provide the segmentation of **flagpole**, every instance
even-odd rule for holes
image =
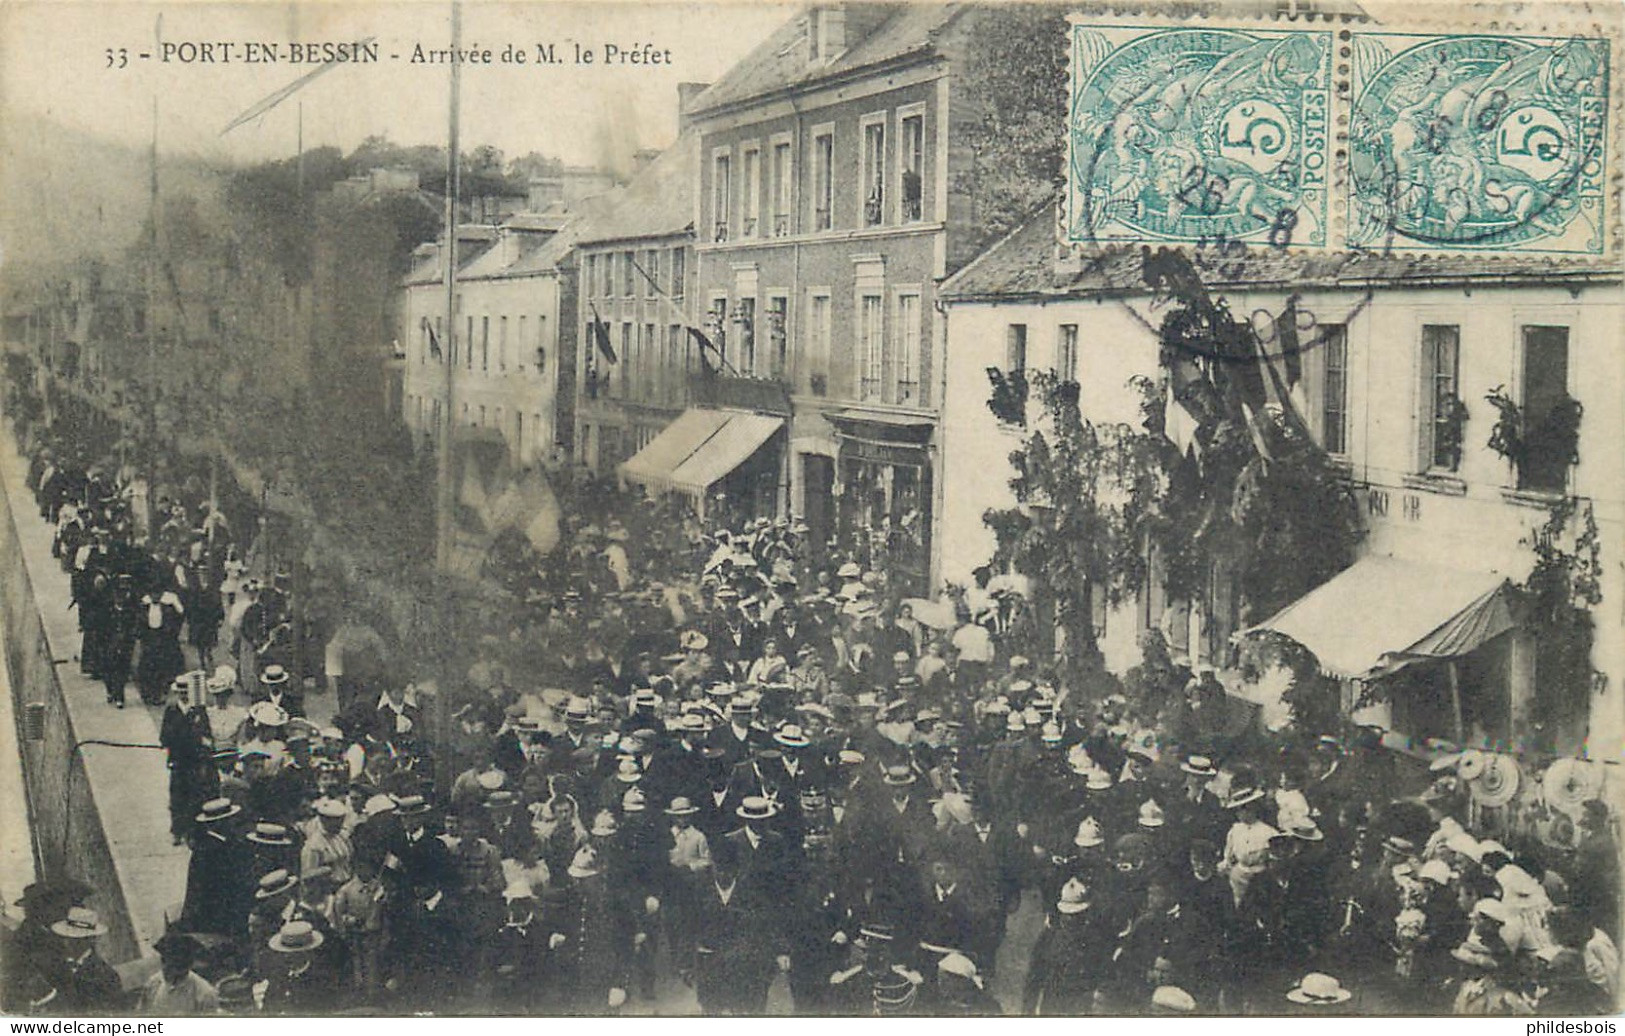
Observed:
[[[694,327],[687,314],[668,294],[660,285],[656,279],[650,274],[633,258],[631,262],[634,269],[653,287],[657,298],[666,303],[681,319],[682,325],[689,331],[699,330]],[[707,339],[704,340],[709,343],[723,366],[736,375],[740,374],[723,352]]]
[[[460,100],[460,62],[454,60],[450,67],[450,87],[447,168],[444,214],[443,276],[445,289],[446,335],[442,350],[445,366],[444,415],[437,469],[437,520],[436,553],[437,567],[443,572],[449,571],[453,542],[453,520],[454,497],[452,453],[455,423],[454,409],[457,353],[454,345],[457,339],[456,276],[458,247],[457,232],[457,197],[460,190],[459,134]],[[452,47],[454,54],[461,45],[461,5],[454,0],[452,7]]]

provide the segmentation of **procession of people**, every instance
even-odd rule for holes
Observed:
[[[1019,590],[954,586],[934,601],[907,598],[869,547],[813,543],[796,519],[702,520],[678,502],[641,500],[580,475],[556,474],[565,513],[559,547],[503,576],[532,619],[456,679],[416,680],[387,666],[322,673],[283,572],[249,577],[245,545],[199,484],[157,500],[147,523],[131,469],[86,450],[69,428],[34,436],[29,479],[71,581],[83,637],[78,666],[105,687],[107,706],[159,708],[173,837],[191,848],[184,906],[156,948],[162,967],[141,990],[125,990],[95,966],[95,889],[42,883],[26,898],[24,926],[7,941],[8,1012],[605,1014],[659,1011],[673,982],[690,989],[704,1015],[763,1014],[781,977],[794,1014],[841,1015],[1427,1013],[1573,1015],[1617,1010],[1620,926],[1618,820],[1595,788],[1579,800],[1479,809],[1468,790],[1492,752],[1440,745],[1424,760],[1397,756],[1373,727],[1229,724],[1215,673],[1176,659],[1152,631],[1135,682],[1051,661]],[[502,643],[522,641],[523,668],[497,659]],[[1524,759],[1528,772],[1566,761]]]

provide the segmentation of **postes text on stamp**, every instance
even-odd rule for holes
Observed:
[[[1347,246],[1352,248],[1602,255],[1608,238],[1606,202],[1609,48],[1606,39],[1364,32],[1354,34],[1349,155]]]
[[[1170,28],[1075,24],[1072,33],[1066,236],[1074,244],[1157,241],[1179,243],[1234,241],[1257,245],[1324,247],[1327,243],[1332,32],[1303,28]]]

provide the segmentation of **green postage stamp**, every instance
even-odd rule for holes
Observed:
[[[1523,33],[1498,22],[1498,32],[1411,31],[1372,20],[1275,18],[1235,26],[1182,23],[1108,24],[1076,20],[1072,25],[1065,238],[1069,244],[1153,243],[1345,250],[1518,254],[1600,258],[1613,252],[1617,236],[1608,183],[1615,170],[1614,41],[1594,28]]]

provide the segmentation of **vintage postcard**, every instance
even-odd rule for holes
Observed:
[[[38,1018],[581,1016],[1040,1017],[1506,1016],[1603,1017],[1619,1013],[1625,672],[1625,267],[1620,202],[1625,7],[1577,1],[1405,4],[1374,0],[885,2],[23,1],[0,9],[0,1012]]]

